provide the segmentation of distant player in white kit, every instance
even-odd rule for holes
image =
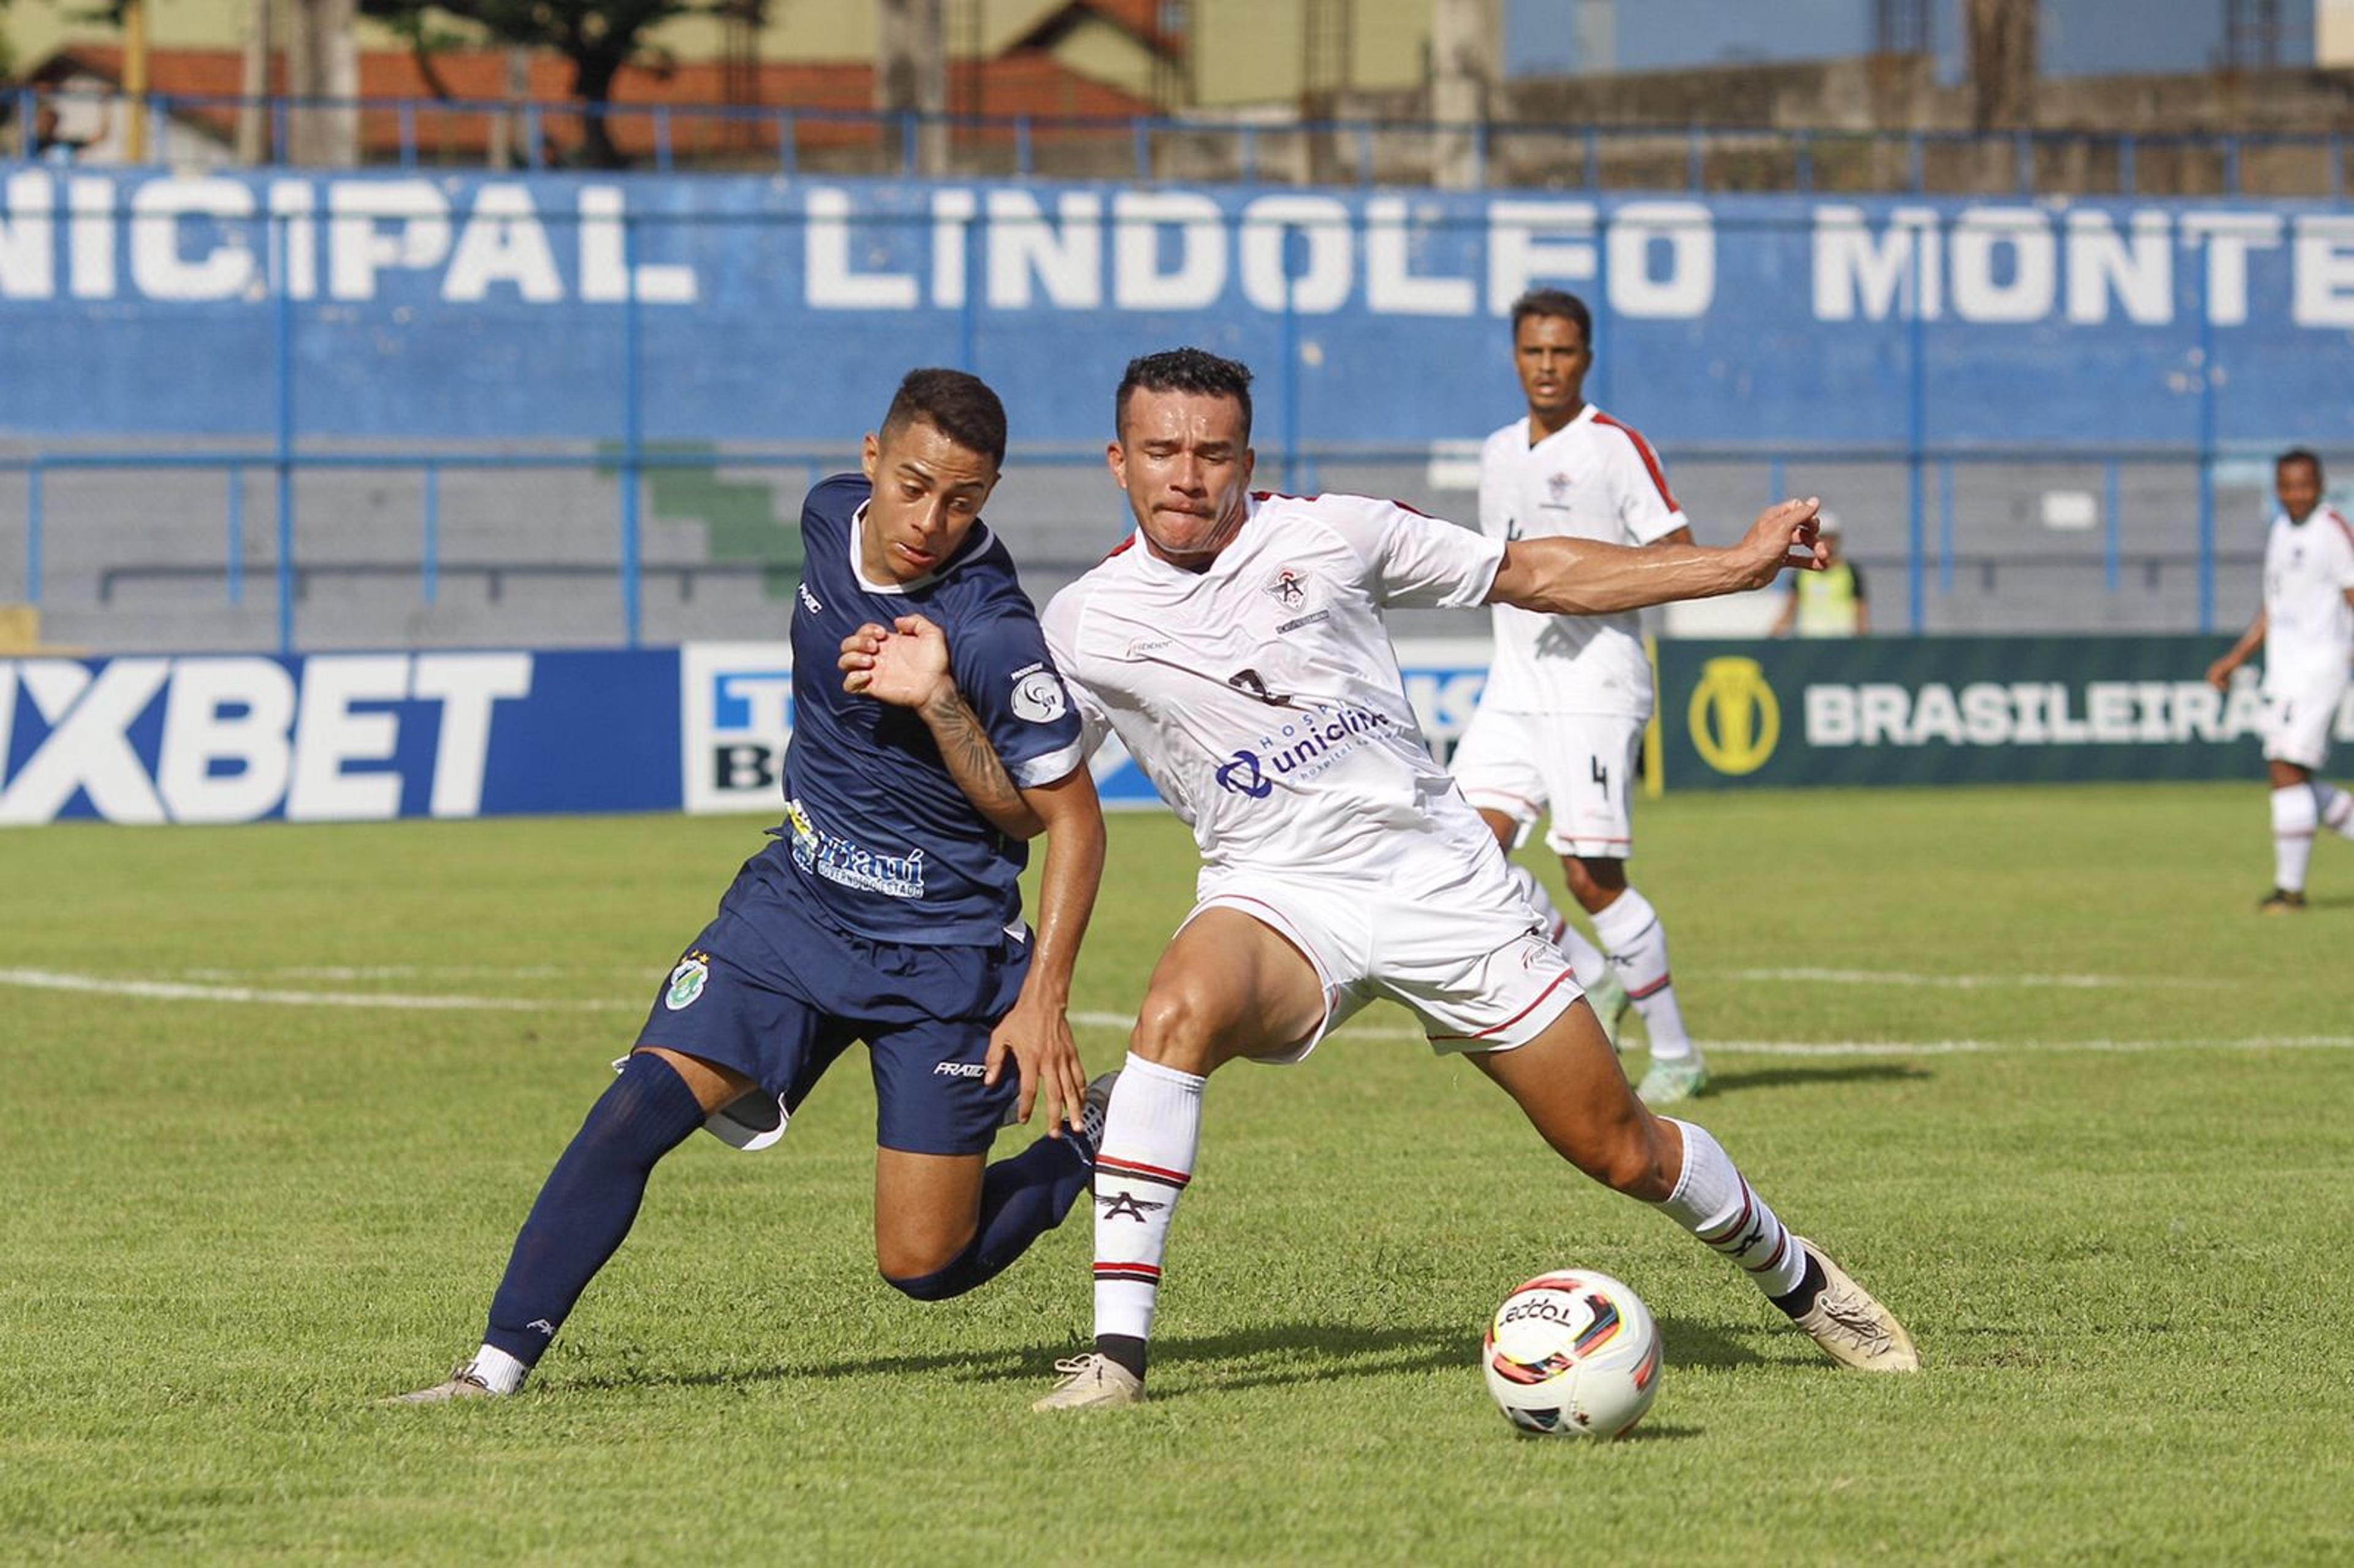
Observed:
[[[1437,1052],[1465,1054],[1519,1103],[1550,1145],[1593,1178],[1652,1204],[1735,1263],[1837,1361],[1867,1371],[1914,1371],[1918,1361],[1901,1324],[1816,1247],[1787,1231],[1704,1129],[1654,1116],[1634,1097],[1563,955],[1512,881],[1494,838],[1425,747],[1381,616],[1384,605],[1462,609],[1490,601],[1587,615],[1759,586],[1814,556],[1814,503],[1786,503],[1765,514],[1735,548],[1633,550],[1567,537],[1503,543],[1382,500],[1251,495],[1248,370],[1199,349],[1180,349],[1131,362],[1119,391],[1110,464],[1139,525],[1129,542],[1053,600],[1044,619],[1049,645],[1093,739],[1114,731],[1195,837],[1204,858],[1195,906],[1161,957],[1141,1003],[1126,1067],[1112,1091],[1096,1168],[1095,1351],[1057,1365],[1066,1377],[1038,1409],[1124,1405],[1140,1401],[1170,1221],[1193,1171],[1206,1075],[1236,1057],[1296,1063],[1369,1001],[1386,997],[1415,1012]],[[905,654],[905,641],[874,626],[843,644],[850,682]]]
[[[1493,609],[1496,651],[1477,712],[1457,746],[1450,767],[1465,794],[1507,849],[1523,842],[1540,816],[1550,818],[1544,842],[1559,856],[1568,889],[1592,921],[1603,951],[1597,953],[1561,918],[1534,878],[1521,871],[1525,891],[1550,919],[1597,1008],[1609,1004],[1596,979],[1613,970],[1649,1033],[1652,1062],[1637,1092],[1652,1107],[1682,1101],[1706,1086],[1706,1069],[1685,1028],[1673,989],[1664,927],[1655,908],[1625,874],[1632,847],[1631,796],[1638,748],[1653,706],[1653,683],[1636,611],[1580,615],[1549,614],[1500,602]],[[1579,298],[1555,289],[1526,292],[1511,310],[1515,364],[1528,411],[1488,438],[1481,453],[1479,511],[1481,531],[1499,541],[1564,537],[1636,546],[1691,545],[1691,524],[1669,490],[1658,457],[1638,433],[1583,400],[1583,383],[1592,363],[1590,312]]]
[[[2275,853],[2274,888],[2258,906],[2264,914],[2292,913],[2306,907],[2305,885],[2314,837],[2321,827],[2354,840],[2354,798],[2314,776],[2327,761],[2332,726],[2347,691],[2354,649],[2354,528],[2334,509],[2321,504],[2324,478],[2318,456],[2301,448],[2285,453],[2276,461],[2275,483],[2280,510],[2271,524],[2265,556],[2263,607],[2236,645],[2209,669],[2207,680],[2221,691],[2260,645],[2264,649],[2264,757],[2268,765]]]

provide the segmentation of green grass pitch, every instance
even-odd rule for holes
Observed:
[[[1638,879],[1669,920],[1682,1000],[1722,1090],[1696,1107],[1763,1192],[1907,1318],[1928,1367],[1914,1380],[1839,1373],[1718,1260],[1659,1216],[1583,1181],[1464,1064],[1433,1059],[1394,1009],[1376,1008],[1299,1069],[1230,1068],[1210,1089],[1200,1166],[1173,1236],[1150,1406],[1092,1419],[1032,1417],[1025,1405],[1086,1336],[1089,1243],[1083,1214],[983,1292],[928,1308],[883,1287],[870,1261],[872,1092],[854,1054],[767,1155],[695,1139],[660,1170],[637,1229],[520,1399],[428,1410],[376,1407],[470,1350],[516,1224],[662,976],[758,835],[752,821],[655,819],[152,831],[72,826],[0,834],[0,1561],[1182,1563],[2347,1562],[2354,1542],[2354,847],[2324,838],[2305,916],[2257,918],[2270,853],[2261,784],[1670,799],[1644,808]],[[1664,1391],[1636,1438],[1616,1446],[1516,1439],[1488,1403],[1475,1363],[1483,1317],[1520,1278],[1564,1263],[1602,1267],[1643,1293],[1667,1338]],[[1192,846],[1169,819],[1116,819],[1110,874],[1076,998],[1091,1068],[1111,1065],[1152,957],[1190,899]]]

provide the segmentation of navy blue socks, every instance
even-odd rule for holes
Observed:
[[[591,1279],[618,1247],[635,1220],[653,1165],[702,1125],[704,1113],[687,1085],[669,1065],[651,1054],[635,1053],[596,1104],[551,1172],[518,1236],[506,1271],[493,1301],[483,1342],[529,1366],[540,1357]]]
[[[1059,1224],[1092,1179],[1092,1160],[1082,1145],[1066,1133],[1061,1138],[1040,1137],[1020,1154],[989,1165],[984,1176],[976,1235],[957,1257],[934,1273],[910,1278],[885,1277],[893,1287],[917,1300],[937,1301],[960,1295],[994,1277],[1025,1251],[1036,1238]]]

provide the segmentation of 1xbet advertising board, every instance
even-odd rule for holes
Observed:
[[[0,825],[90,818],[128,823],[334,821],[647,810],[677,807],[679,712],[675,651],[336,653],[290,659],[237,656],[0,660]]]
[[[1918,361],[1928,442],[2191,444],[2210,414],[2220,441],[2354,441],[2354,400],[2342,396],[2343,339],[2354,323],[2354,217],[2328,204],[1771,195],[1579,196],[805,178],[17,170],[0,175],[0,427],[25,435],[250,433],[272,429],[282,340],[303,434],[419,440],[613,438],[634,386],[647,440],[837,443],[863,429],[908,366],[962,362],[998,385],[1018,443],[1098,441],[1119,369],[1131,354],[1190,340],[1251,361],[1305,442],[1402,444],[1479,435],[1518,405],[1500,344],[1502,313],[1532,284],[1575,289],[1595,303],[1600,356],[1587,390],[1670,443],[1893,444],[1908,438]]]

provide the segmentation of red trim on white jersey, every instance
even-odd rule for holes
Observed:
[[[1254,500],[1261,503],[1278,500],[1312,502],[1321,499],[1321,493],[1301,495],[1275,492],[1251,492]],[[1415,515],[1429,518],[1433,515],[1424,512],[1411,504],[1396,499],[1384,497],[1380,499]]]
[[[2349,525],[2346,518],[2333,508],[2322,507],[2323,514],[2335,524],[2345,537],[2349,546],[2354,546],[2354,525]]]
[[[1638,431],[1596,408],[1594,414],[1595,423],[1623,431],[1633,443],[1664,503],[1671,512],[1681,512],[1681,508],[1668,487],[1661,467],[1649,445]]]

